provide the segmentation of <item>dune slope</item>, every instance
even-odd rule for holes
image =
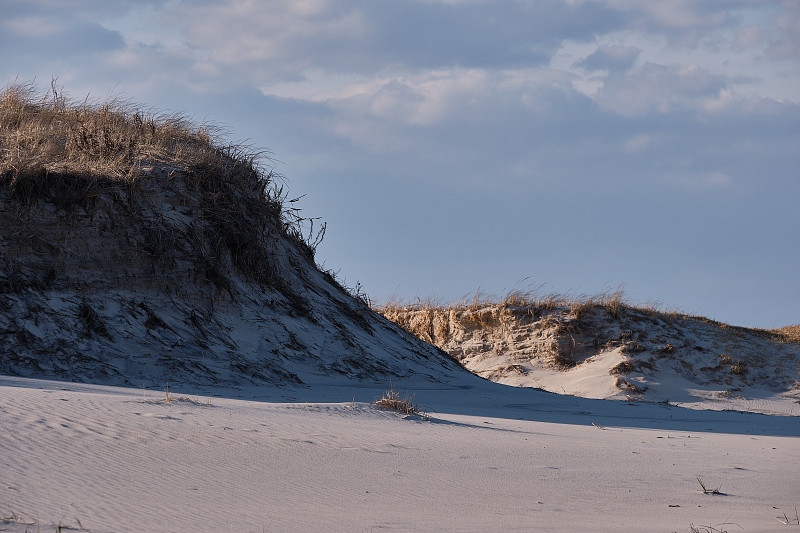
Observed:
[[[589,302],[567,304],[505,303],[457,307],[412,307],[388,306],[380,310],[384,315],[425,340],[445,350],[476,374],[496,382],[522,387],[535,387],[559,393],[594,398],[667,402],[705,409],[734,409],[766,413],[800,415],[800,346],[790,334],[793,329],[767,331],[733,327],[706,319],[627,306],[618,301],[602,304]]]
[[[314,248],[319,239],[282,194],[277,176],[259,166],[257,157],[238,147],[216,145],[206,131],[173,116],[162,117],[120,105],[73,105],[58,96],[37,99],[26,86],[12,86],[0,95],[0,287],[0,373],[110,384],[157,386],[186,383],[267,384],[309,384],[332,375],[389,384],[390,378],[413,375],[422,380],[442,380],[463,370],[444,353],[419,340],[370,310],[314,263]]]

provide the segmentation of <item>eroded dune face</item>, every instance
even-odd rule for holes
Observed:
[[[706,319],[620,305],[590,304],[515,305],[500,303],[492,305],[406,308],[395,306],[382,309],[384,315],[425,340],[442,348],[473,372],[490,380],[516,386],[541,388],[554,392],[596,398],[661,401],[715,408],[732,408],[763,411],[799,412],[800,346],[781,331],[763,331],[729,326]]]
[[[465,373],[450,357],[382,318],[314,264],[314,236],[304,235],[300,216],[285,205],[272,173],[260,168],[253,157],[235,148],[217,147],[202,129],[198,130],[173,117],[162,119],[120,107],[71,106],[62,100],[36,100],[22,87],[10,88],[0,95],[0,355],[0,373],[121,384],[248,382],[299,385],[333,377],[388,382],[392,376],[413,376],[434,381]]]

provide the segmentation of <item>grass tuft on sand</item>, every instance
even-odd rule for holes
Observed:
[[[413,403],[413,398],[398,391],[392,387],[382,394],[382,396],[374,401],[374,405],[379,408],[387,410],[395,411],[407,416],[416,415],[425,416],[418,406]]]

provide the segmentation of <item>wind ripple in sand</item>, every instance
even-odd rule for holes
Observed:
[[[583,400],[490,384],[476,390],[450,390],[438,396],[424,393],[438,411],[430,421],[412,421],[362,403],[269,403],[214,398],[213,403],[144,401],[136,390],[81,386],[81,391],[38,390],[35,380],[16,380],[18,386],[0,385],[0,513],[34,517],[43,532],[61,520],[73,527],[79,521],[92,532],[163,531],[365,531],[373,529],[463,531],[561,529],[567,519],[572,531],[594,531],[600,523],[620,528],[685,529],[689,523],[733,521],[750,531],[768,531],[778,513],[773,507],[790,510],[800,500],[795,463],[800,449],[799,437],[781,437],[787,418],[729,413],[704,413],[676,408]],[[712,497],[698,492],[697,475],[730,496]],[[645,420],[676,420],[669,429],[635,429]],[[718,434],[728,428],[756,422],[764,427],[758,432]],[[491,416],[455,414],[452,407],[494,409]],[[535,421],[527,418],[551,412],[561,423]],[[6,521],[0,528],[23,532],[25,524]]]

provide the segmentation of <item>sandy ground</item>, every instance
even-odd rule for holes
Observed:
[[[585,399],[499,385],[475,378],[447,386],[421,382],[395,383],[409,392],[429,416],[408,418],[370,405],[383,389],[344,383],[300,389],[202,390],[170,391],[173,401],[167,404],[164,391],[108,387],[0,376],[0,531],[54,531],[58,525],[95,532],[183,531],[234,532],[302,531],[689,531],[691,526],[712,526],[725,531],[794,531],[799,525],[782,525],[775,517],[792,517],[800,503],[800,418],[737,412],[692,410],[663,404]],[[718,488],[722,494],[702,494],[698,476],[710,490]]]

